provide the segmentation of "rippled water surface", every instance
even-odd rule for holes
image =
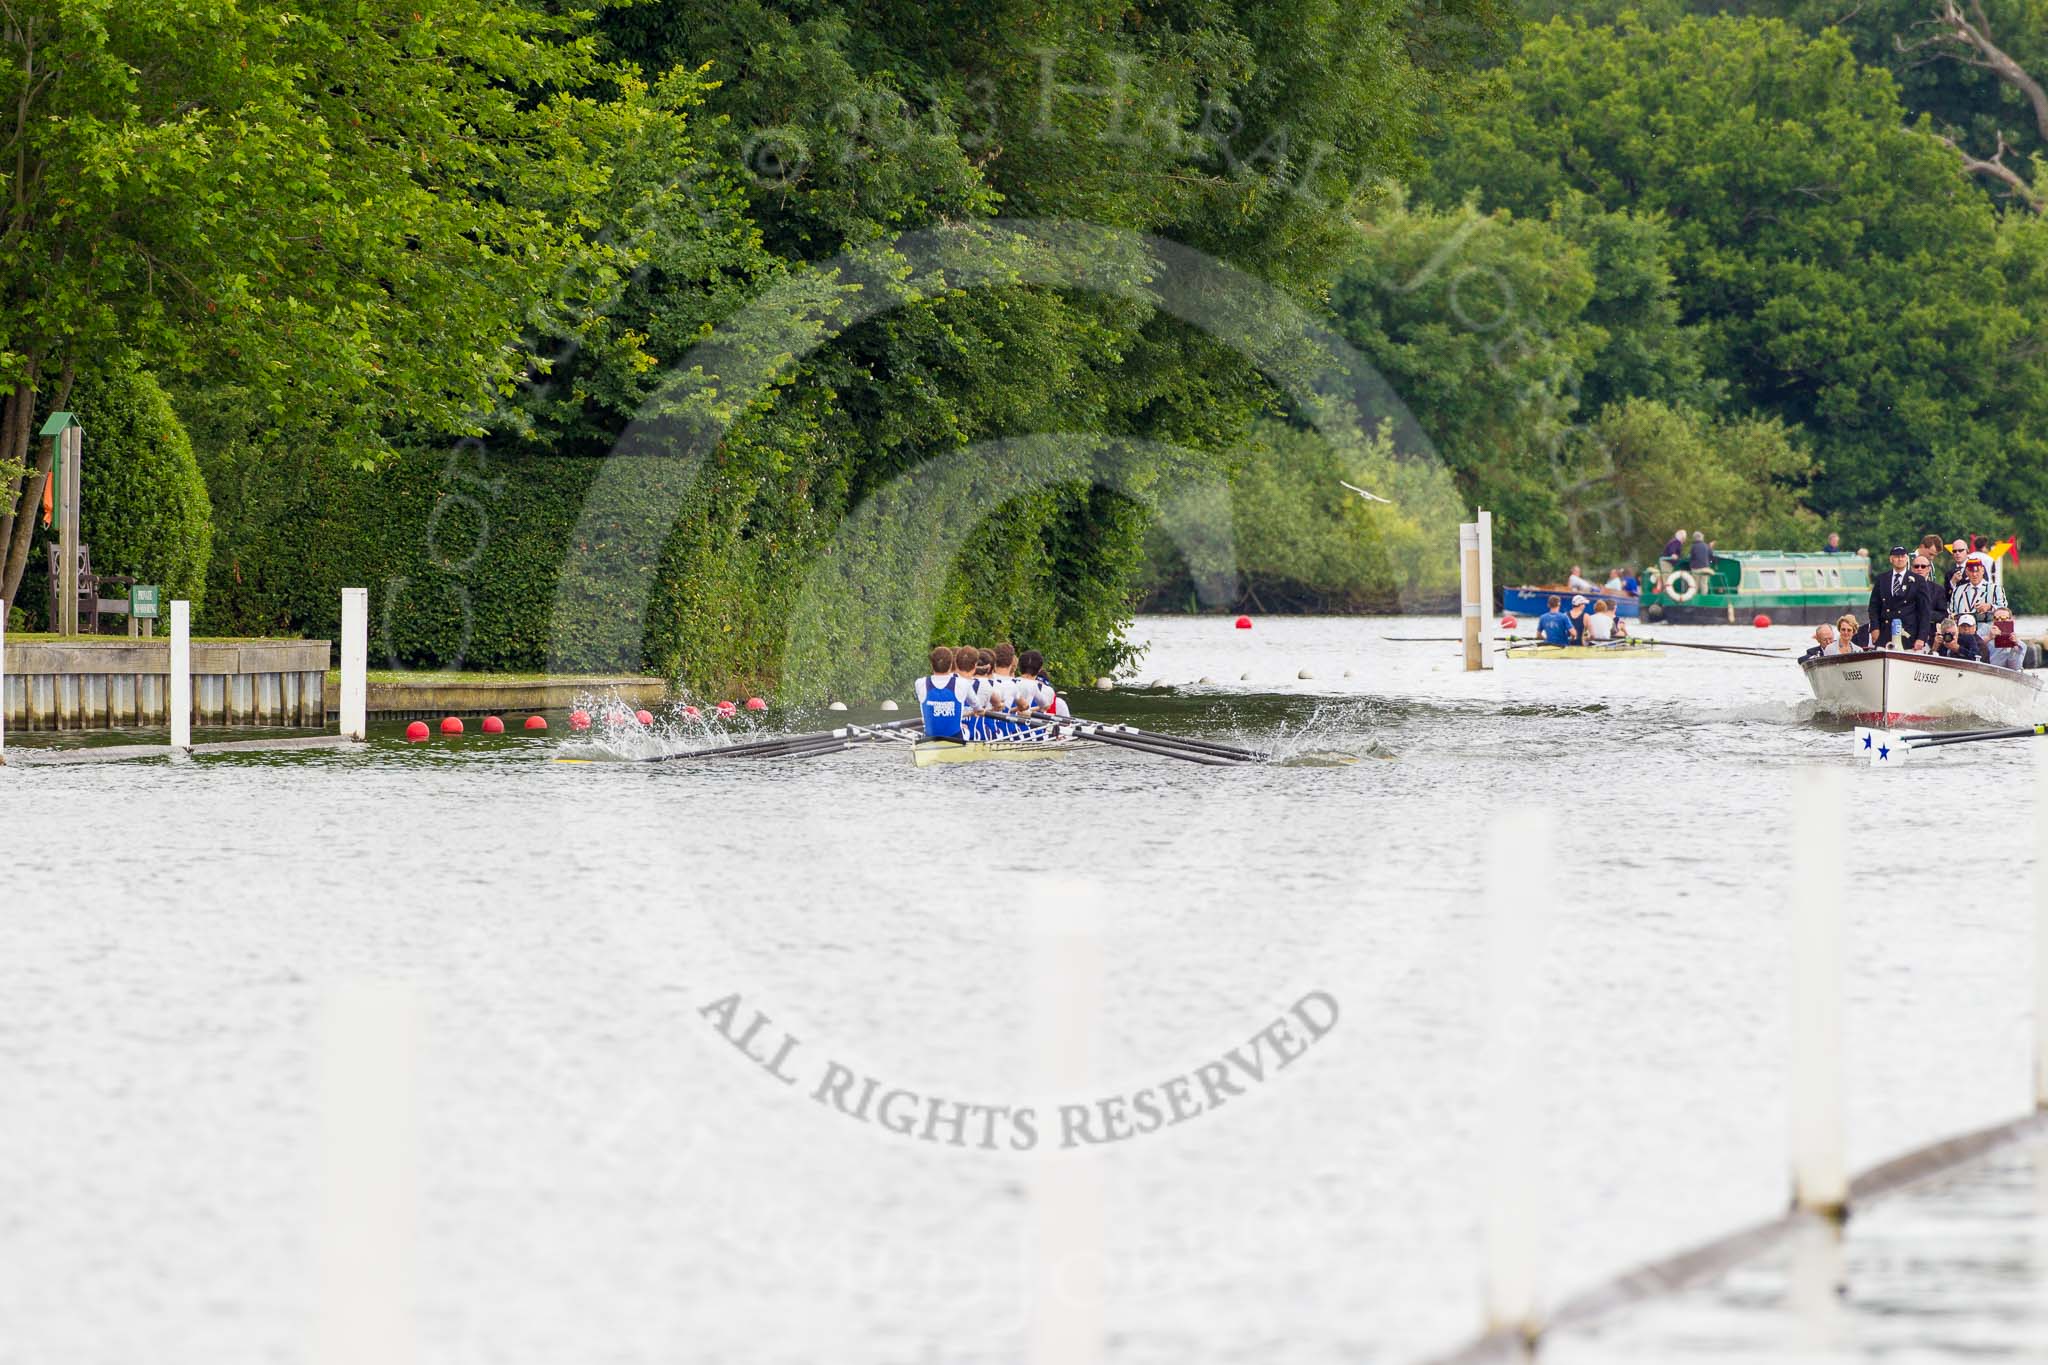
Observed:
[[[1143,619],[1135,689],[1073,696],[1079,712],[1291,754],[1343,748],[1357,765],[1213,768],[1102,748],[1054,761],[914,770],[901,748],[873,748],[794,762],[555,763],[655,751],[672,739],[375,741],[364,751],[0,770],[9,841],[0,922],[0,1362],[309,1360],[319,1304],[322,1008],[360,982],[393,984],[417,1004],[408,1326],[419,1360],[458,1362],[1002,1362],[1026,1359],[1045,1210],[1078,1189],[1101,1191],[1103,1358],[1116,1362],[1407,1360],[1457,1344],[1476,1325],[1490,1012],[1482,854],[1498,815],[1536,807],[1555,819],[1552,846],[1515,852],[1561,880],[1562,910],[1529,962],[1543,1119],[1530,1134],[1547,1210],[1547,1287],[1559,1296],[1648,1257],[1772,1213],[1784,1203],[1787,869],[1802,774],[1839,765],[1849,785],[1851,1139],[1856,1166],[2026,1105],[2034,752],[2025,744],[1955,746],[1891,773],[1851,767],[1844,728],[1816,718],[1792,663],[1676,649],[1662,659],[1520,662],[1466,676],[1450,643],[1453,621]],[[1338,1022],[1286,1066],[1205,1099],[1187,1121],[1076,1155],[1054,1149],[1060,1103],[1152,1091],[1227,1056],[1271,1059],[1253,1037],[1315,991],[1337,1004]],[[1039,1114],[1043,1141],[1027,1154],[900,1135],[812,1097],[835,1064],[886,1089]],[[779,1079],[724,1040],[704,1011],[732,995],[762,1059],[793,1035]],[[1793,645],[1800,631],[1697,628],[1662,633],[1696,643]]]

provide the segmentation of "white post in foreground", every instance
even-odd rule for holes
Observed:
[[[1481,571],[1479,527],[1476,523],[1460,524],[1461,612],[1465,671],[1478,671],[1483,667],[1484,657],[1481,641],[1482,618],[1479,598]]]
[[[0,599],[0,764],[4,764],[5,744],[6,672],[6,630],[9,607],[6,599]]]
[[[2034,946],[2035,950],[2035,1102],[2037,1109],[2048,1111],[2048,744],[2037,742],[2033,744],[2036,777],[2035,788],[2036,845]]]
[[[175,600],[170,603],[171,617],[169,710],[170,714],[170,746],[175,751],[189,751],[191,747],[191,727],[192,701],[190,659],[190,613],[189,600]]]
[[[1537,1341],[1545,1326],[1540,1277],[1543,1172],[1542,1167],[1540,981],[1548,923],[1555,909],[1557,882],[1549,851],[1556,845],[1554,822],[1546,811],[1513,810],[1491,822],[1484,854],[1490,1003],[1487,1085],[1487,1193],[1484,1215],[1486,1322],[1488,1332],[1513,1336],[1528,1344]]]
[[[1794,802],[1792,902],[1792,1005],[1791,1148],[1794,1208],[1838,1219],[1847,1214],[1849,1180],[1846,1147],[1844,1036],[1844,902],[1845,810],[1841,772],[1822,769],[1802,774]]]
[[[339,707],[341,736],[360,741],[366,737],[367,593],[366,588],[344,588],[342,592],[341,618],[340,689]]]
[[[1093,1151],[1057,1151],[1058,1133],[1048,1128],[1040,1132],[1041,1142],[1054,1149],[1038,1157],[1032,1185],[1034,1262],[1028,1365],[1095,1365],[1102,1358],[1104,1338],[1104,1209],[1102,1160]],[[1094,1051],[1101,1010],[1103,908],[1100,888],[1088,882],[1053,878],[1027,901],[1034,906],[1030,990],[1036,1089],[1050,1099],[1081,1098],[1094,1079]]]
[[[417,1001],[409,985],[351,981],[328,990],[320,1020],[318,1307],[315,1365],[409,1365],[417,1356],[410,1300],[415,1209]]]

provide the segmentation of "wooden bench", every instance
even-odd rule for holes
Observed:
[[[79,547],[78,582],[78,611],[81,633],[99,635],[100,617],[107,614],[128,617],[128,635],[135,636],[139,623],[130,616],[131,606],[128,597],[101,597],[101,589],[107,587],[131,588],[137,580],[130,576],[115,574],[96,574],[91,565],[89,545],[81,543]],[[58,600],[61,594],[61,550],[56,544],[47,544],[50,601],[53,624]]]

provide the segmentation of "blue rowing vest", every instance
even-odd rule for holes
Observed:
[[[962,724],[959,705],[953,680],[941,687],[928,681],[925,696],[920,704],[926,736],[933,739],[960,740],[962,736]]]

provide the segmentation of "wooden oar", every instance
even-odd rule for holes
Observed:
[[[1714,652],[1728,652],[1770,658],[1776,653],[1788,652],[1791,646],[1771,646],[1751,647],[1689,643],[1645,637],[1630,637],[1640,639],[1646,644]]]
[[[1905,755],[1924,749],[1955,744],[2048,735],[2048,723],[2028,726],[1937,734],[1919,732],[1898,732],[1858,727],[1856,734],[1859,750],[1875,766],[1894,766],[1905,761]]]
[[[635,758],[631,761],[655,762],[762,755],[791,746],[845,739],[863,732],[899,730],[922,726],[922,717],[917,717],[865,726],[843,726],[829,731],[773,737],[766,739]]]
[[[1101,722],[1076,719],[1074,723],[1115,730],[1119,734],[1157,744],[1187,749],[1238,762],[1258,762],[1267,760],[1270,755],[1231,746],[1141,730],[1127,725],[1109,726]],[[1042,711],[1027,714],[1028,719],[1047,719]]]
[[[1767,650],[1786,650],[1790,647],[1745,647],[1688,643],[1653,637],[1629,636],[1624,639],[1602,642],[1591,642],[1577,647],[1601,649],[1625,649],[1633,647],[1671,647],[1716,652],[1728,652],[1775,660],[1776,656]],[[1501,649],[1546,644],[1539,638],[1526,638],[1510,636],[1507,643],[1497,647]]]
[[[1218,756],[1204,752],[1150,743],[1108,727],[1084,723],[1074,727],[1073,733],[1076,738],[1211,766],[1234,766],[1247,760]]]

